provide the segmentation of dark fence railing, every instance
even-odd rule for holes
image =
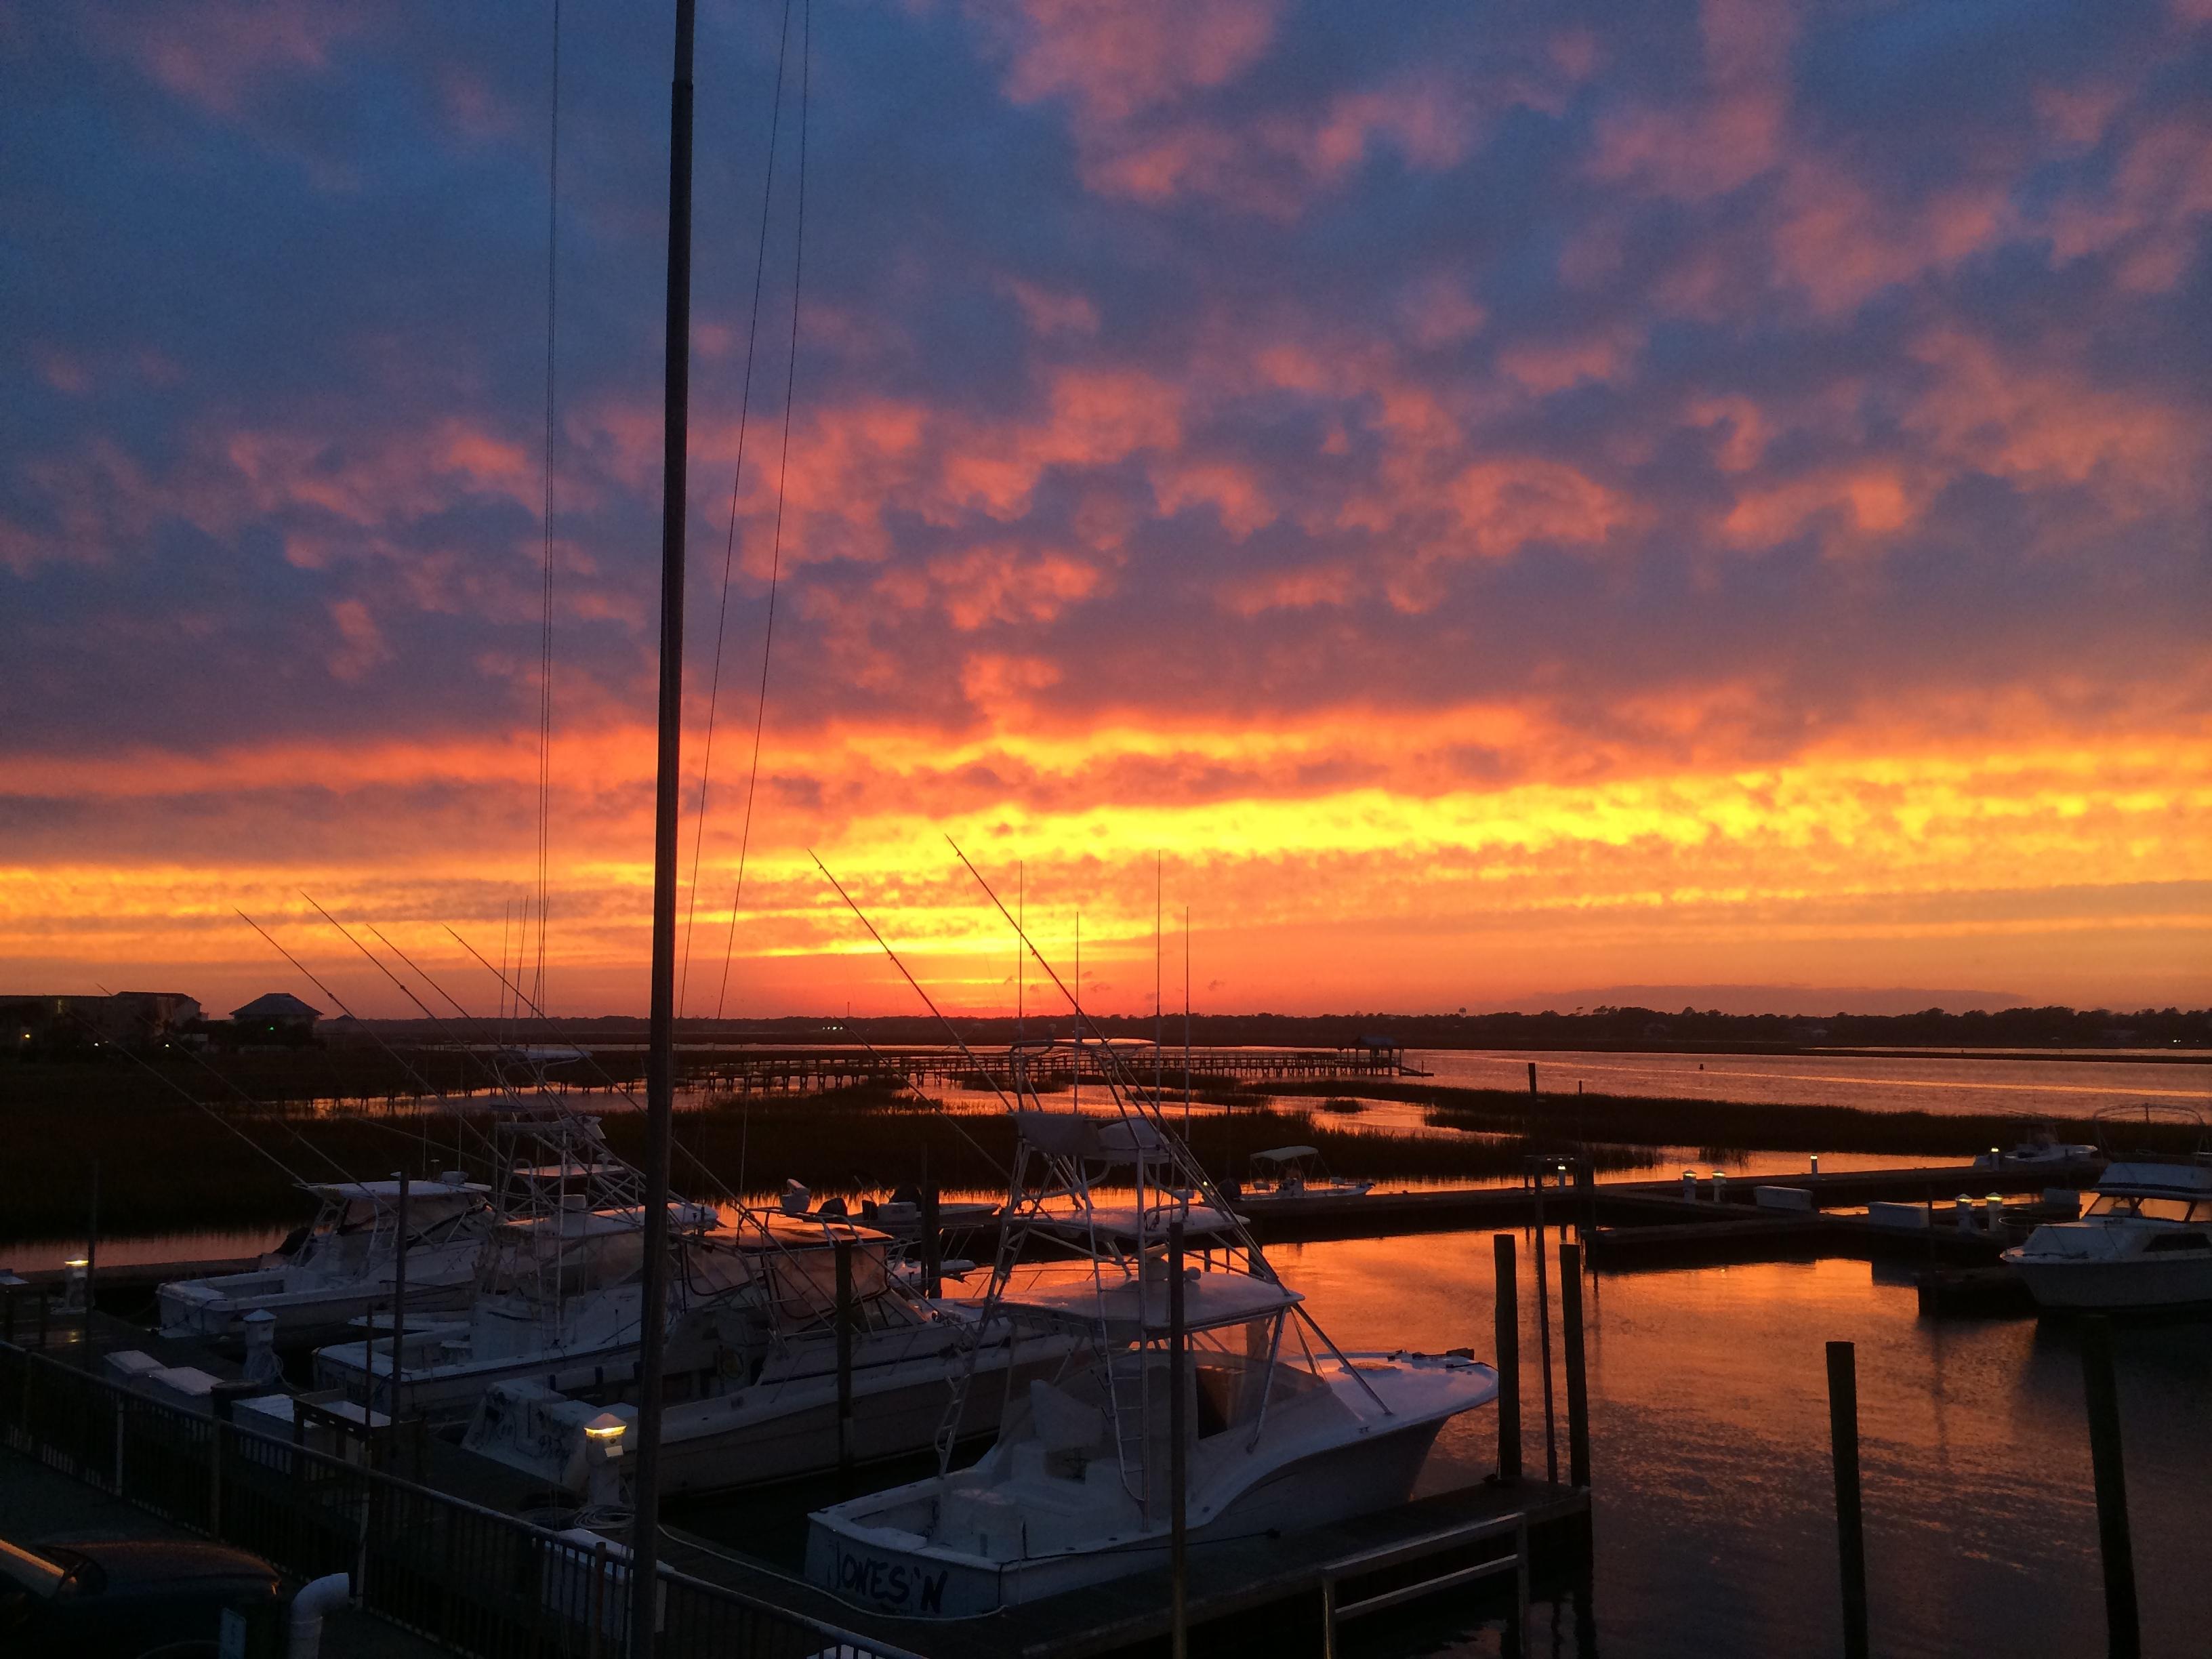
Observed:
[[[368,1610],[477,1659],[618,1659],[627,1627],[629,1577],[622,1551],[601,1540],[564,1535],[311,1449],[151,1399],[45,1356],[0,1343],[0,1443],[186,1528],[254,1553],[295,1579],[349,1572],[356,1596]],[[670,1659],[799,1659],[840,1649],[893,1659],[915,1657],[729,1589],[663,1570],[661,1652]]]

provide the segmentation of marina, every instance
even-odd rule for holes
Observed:
[[[1280,1258],[1284,1283],[1345,1324],[1354,1359],[1375,1340],[1497,1356],[1499,1392],[1473,1428],[1446,1423],[1410,1498],[1330,1521],[1304,1515],[1296,1530],[1213,1540],[1197,1527],[1182,1597],[1194,1643],[1243,1643],[1272,1630],[1275,1642],[1371,1642],[1389,1631],[1383,1650],[1409,1655],[1485,1650],[1484,1642],[1566,1637],[1579,1652],[1669,1655],[1705,1650],[1675,1646],[1625,1610],[1642,1605],[1637,1584],[1666,1553],[1640,1508],[1623,1513],[1617,1480],[1679,1504],[1686,1489],[1647,1462],[1638,1438],[1668,1432],[1662,1402],[1683,1400],[1676,1386],[1652,1398],[1643,1383],[1629,1383],[1607,1351],[1643,1352],[1636,1310],[1656,1294],[1663,1304],[1688,1291],[1701,1312],[1697,1344],[1717,1339],[1713,1307],[1735,1306],[1725,1287],[1771,1278],[1800,1322],[1828,1305],[1835,1328],[1880,1356],[1869,1382],[1885,1375],[1899,1350],[1886,1321],[1931,1334],[1951,1326],[1934,1363],[1955,1342],[1978,1352],[2004,1331],[2035,1331],[2032,1307],[1996,1259],[2062,1209],[2069,1218],[2112,1167],[2070,1146],[2046,1153],[2025,1142],[2017,1155],[2001,1152],[1958,1164],[1848,1169],[1810,1167],[1734,1181],[1698,1171],[1675,1181],[1601,1179],[1571,1158],[1534,1157],[1518,1184],[1450,1190],[1241,1194],[1225,1201]],[[846,1436],[842,1413],[859,1429],[881,1416],[865,1349],[855,1343],[850,1359],[836,1353],[821,1379],[814,1434],[849,1448],[850,1471],[817,1462],[815,1474],[751,1454],[701,1478],[684,1460],[685,1407],[672,1398],[666,1421],[672,1457],[665,1571],[702,1626],[739,1617],[761,1631],[778,1626],[838,1634],[887,1659],[1011,1659],[1014,1655],[1142,1653],[1168,1633],[1174,1575],[1161,1559],[1139,1559],[1102,1584],[1030,1593],[1003,1611],[981,1614],[921,1559],[911,1573],[880,1554],[881,1540],[914,1535],[873,1519],[852,1535],[861,1546],[812,1556],[797,1550],[804,1515],[866,1515],[901,1504],[900,1443]],[[228,1477],[210,1474],[219,1505],[222,1479],[233,1479],[234,1504],[253,1491],[261,1463],[295,1467],[285,1492],[299,1492],[298,1474],[314,1457],[334,1457],[358,1480],[385,1480],[378,1468],[405,1472],[419,1495],[392,1498],[453,1518],[428,1523],[431,1536],[484,1529],[504,1540],[499,1547],[574,1563],[580,1549],[608,1561],[602,1612],[620,1601],[620,1524],[586,1532],[568,1522],[536,1533],[547,1497],[566,1491],[568,1505],[606,1504],[620,1487],[590,1476],[592,1443],[579,1431],[591,1422],[619,1434],[634,1431],[634,1416],[581,1405],[569,1419],[544,1415],[559,1395],[540,1385],[507,1385],[505,1412],[544,1426],[486,1435],[482,1413],[466,1436],[424,1438],[421,1418],[434,1389],[406,1412],[416,1425],[398,1436],[388,1462],[383,1445],[389,1396],[371,1396],[366,1411],[307,1389],[296,1407],[270,1419],[252,1383],[213,1349],[194,1350],[182,1332],[161,1343],[103,1314],[96,1334],[80,1311],[83,1285],[68,1273],[0,1291],[6,1304],[0,1334],[24,1365],[58,1364],[84,1382],[66,1386],[58,1374],[20,1393],[30,1403],[64,1386],[96,1390],[61,1418],[19,1416],[8,1429],[10,1443],[28,1450],[94,1408],[125,1411],[149,1432],[216,1437],[243,1464]],[[1129,1203],[1109,1187],[1094,1201],[1083,1168],[1136,1175],[1163,1193],[1189,1182],[1168,1164],[1170,1141],[1143,1132],[1146,1115],[1105,1119],[1042,1104],[1030,1109],[1024,1133],[1074,1158],[1055,1181],[1017,1182],[1032,1224],[1093,1261],[1102,1248],[1138,1257],[1137,1217],[1146,1215],[1145,1257],[1163,1260],[1169,1240],[1146,1202]],[[455,1635],[471,1601],[445,1568],[433,1571],[422,1554],[392,1555],[382,1557],[418,1610],[428,1585],[443,1583],[435,1616],[419,1612],[406,1623],[459,1643],[463,1652],[495,1652]],[[1062,1423],[1048,1445],[1078,1445],[1086,1436],[1073,1426],[1091,1410],[1045,1381],[1065,1369],[1056,1358],[1022,1386],[994,1386],[984,1374],[970,1385],[981,1400],[1043,1407],[1042,1388]],[[580,1620],[554,1595],[532,1602],[533,1652],[580,1656],[589,1650],[590,1613]],[[929,1616],[918,1619],[851,1593],[855,1585],[931,1587]],[[179,1510],[173,1484],[139,1500],[223,1535],[240,1535],[217,1509]],[[1003,1273],[1052,1275],[1050,1260],[1010,1233],[1000,1247]],[[988,1324],[989,1274],[962,1287],[947,1283],[948,1307],[969,1306]],[[136,1342],[162,1348],[164,1370],[121,1368],[106,1358]],[[1877,1481],[1876,1512],[1901,1504],[1900,1520],[1915,1511],[1907,1491]],[[954,1431],[971,1457],[1000,1407]],[[1228,1224],[1170,1206],[1196,1226],[1188,1249],[1212,1248],[1208,1231]],[[944,1418],[940,1406],[927,1406],[907,1448],[922,1448]],[[716,1493],[735,1482],[746,1492],[744,1523],[732,1528],[724,1517],[738,1514]],[[1202,1340],[1211,1304],[1192,1286],[1197,1316],[1185,1316],[1194,1345]],[[1367,1287],[1388,1282],[1402,1323],[1377,1323],[1384,1308]],[[869,1490],[894,1482],[882,1498],[834,1503],[848,1481]],[[139,1293],[149,1279],[143,1267],[107,1287],[107,1294]],[[560,1446],[558,1422],[568,1421],[568,1450],[537,1450],[520,1459],[501,1447]],[[131,1487],[127,1468],[89,1476],[109,1491]],[[1008,1291],[1051,1319],[1052,1297]],[[1023,1463],[1018,1445],[1005,1445],[996,1455],[1010,1471]],[[2184,1345],[2212,1340],[2212,1327],[2183,1330]],[[832,1325],[859,1322],[831,1297]],[[840,1224],[784,1215],[783,1224],[808,1227]],[[1115,1124],[1128,1125],[1127,1149],[1114,1151]],[[587,1593],[592,1576],[560,1569]],[[1801,1540],[1818,1529],[1809,1513],[1799,1527]],[[1704,1300],[1701,1286],[1723,1294],[1720,1305]],[[2046,1342],[2072,1340],[2062,1328],[2046,1334]],[[805,1212],[806,1199],[787,1197],[787,1208]],[[1038,1468],[1066,1454],[1047,1449]],[[1514,1268],[1509,1239],[1527,1259]],[[1251,1315],[1241,1309],[1230,1317],[1232,1329]],[[169,1272],[188,1279],[190,1264],[173,1264]],[[2122,1352],[2146,1352],[2136,1335]],[[1149,1455],[1138,1465],[1162,1478]],[[1700,1484],[1716,1472],[1699,1462]],[[2154,1628],[2166,1615],[2146,1609]]]
[[[322,8],[182,0],[128,20],[57,7],[0,27],[0,258],[15,304],[0,453],[0,1655],[16,1659],[1932,1659],[1969,1654],[2197,1659],[2212,1632],[2212,1060],[2202,341],[2212,276],[2212,10],[1768,6],[1346,9],[1279,0]]]

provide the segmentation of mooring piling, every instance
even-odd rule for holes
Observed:
[[[1844,1659],[1868,1659],[1869,1626],[1854,1343],[1832,1340],[1826,1344],[1844,1626]]]
[[[2141,1651],[2139,1621],[2110,1322],[2102,1316],[2085,1319],[2081,1334],[2083,1382],[2091,1449],[2110,1655],[2112,1659],[2136,1659]]]
[[[398,1470],[400,1452],[399,1432],[404,1361],[410,1182],[404,1169],[394,1172],[398,1185],[396,1212],[392,1328],[392,1354],[387,1453],[391,1469]]]
[[[854,1496],[854,1429],[853,1388],[854,1309],[853,1274],[853,1241],[850,1236],[838,1237],[834,1245],[837,1401],[837,1479],[840,1501]]]
[[[1498,1480],[1504,1484],[1518,1483],[1522,1476],[1522,1450],[1517,1278],[1515,1237],[1510,1233],[1498,1233],[1493,1238],[1496,1287],[1494,1343],[1498,1381]]]
[[[1534,1254],[1536,1286],[1541,1399],[1544,1428],[1547,1480],[1556,1486],[1559,1474],[1552,1352],[1548,1255],[1544,1198],[1547,1176],[1544,1160],[1537,1160],[1534,1168]]]
[[[1562,1243],[1559,1248],[1561,1306],[1567,1401],[1570,1483],[1578,1489],[1587,1489],[1590,1484],[1589,1430],[1582,1287],[1583,1253],[1581,1244]]]
[[[95,1301],[97,1260],[100,1228],[100,1160],[95,1157],[91,1163],[88,1225],[85,1255],[83,1348],[82,1360],[88,1369],[92,1364],[91,1345]]]
[[[1185,1223],[1179,1214],[1170,1222],[1168,1244],[1168,1304],[1170,1351],[1170,1475],[1171,1615],[1170,1634],[1172,1659],[1188,1659],[1188,1560],[1187,1513],[1188,1458],[1185,1389],[1188,1369],[1185,1295]]]
[[[940,1224],[940,1198],[938,1188],[933,1183],[925,1185],[921,1195],[919,1219],[924,1294],[933,1298],[941,1294],[943,1239]]]

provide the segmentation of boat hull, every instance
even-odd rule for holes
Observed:
[[[2103,1260],[2039,1259],[2011,1250],[2004,1258],[2040,1307],[2054,1310],[2086,1312],[2165,1310],[2212,1305],[2212,1254],[2179,1255],[2165,1260],[2138,1255]]]
[[[1171,1544],[1164,1522],[1129,1541],[1004,1562],[928,1546],[917,1537],[909,1547],[886,1539],[885,1529],[857,1526],[827,1510],[811,1516],[805,1571],[809,1582],[854,1602],[908,1616],[972,1618],[1167,1564]],[[1193,1548],[1280,1531],[1304,1530],[1406,1502],[1444,1419],[1434,1418],[1385,1434],[1364,1436],[1285,1463],[1238,1497],[1217,1518],[1188,1534]],[[933,1483],[922,1482],[905,1490],[919,1497]]]

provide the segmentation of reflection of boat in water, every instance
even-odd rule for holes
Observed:
[[[815,1513],[805,1567],[811,1581],[848,1598],[907,1613],[972,1616],[1165,1563],[1170,1548],[1175,1424],[1182,1424],[1189,1534],[1194,1544],[1321,1525],[1404,1501],[1443,1423],[1496,1398],[1496,1372],[1465,1355],[1342,1354],[1271,1267],[1158,1112],[1117,1088],[1118,1121],[1017,1105],[1019,1152],[985,1305],[1018,1328],[1071,1338],[1069,1364],[1010,1397],[997,1442],[979,1463]],[[1134,1202],[1099,1203],[1095,1182],[1117,1165],[1133,1171]],[[1077,1258],[1021,1268],[1033,1249],[1057,1243]],[[1185,1354],[1174,1352],[1179,1311]]]
[[[167,1283],[159,1287],[160,1324],[163,1335],[227,1339],[240,1335],[246,1314],[264,1310],[274,1317],[277,1340],[302,1340],[313,1333],[337,1329],[391,1301],[397,1265],[403,1253],[398,1209],[400,1182],[387,1180],[309,1184],[305,1188],[319,1200],[319,1212],[311,1226],[274,1260],[252,1272]],[[437,1182],[408,1183],[404,1253],[408,1304],[414,1309],[451,1309],[465,1304],[472,1292],[477,1254],[493,1220],[488,1189],[450,1173]]]
[[[1240,1202],[1272,1198],[1361,1197],[1370,1190],[1374,1182],[1338,1177],[1328,1170],[1317,1147],[1302,1145],[1275,1148],[1254,1153],[1250,1158],[1251,1177],[1239,1198]]]
[[[2039,1226],[2026,1243],[2002,1255],[2042,1308],[2069,1310],[2140,1310],[2212,1305],[2212,1160],[2203,1149],[2202,1119],[2178,1109],[2144,1109],[2144,1120],[2172,1126],[2185,1120],[2197,1132],[2197,1146],[2186,1157],[2129,1154],[2107,1164],[2091,1202],[2079,1220]]]

